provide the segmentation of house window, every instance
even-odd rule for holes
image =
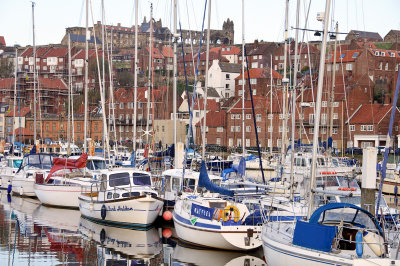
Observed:
[[[251,119],[251,114],[246,114],[246,119]]]
[[[339,106],[339,102],[334,102],[333,105],[334,107],[338,107]]]
[[[277,79],[277,85],[281,85],[282,83],[281,79]]]
[[[338,119],[338,114],[337,113],[333,113],[333,119]]]
[[[385,71],[388,71],[389,65],[387,62],[385,65]]]
[[[230,78],[230,74],[226,74],[226,79],[229,80]]]
[[[229,83],[225,84],[225,88],[228,89],[229,89],[229,84],[227,84]]]
[[[231,126],[231,132],[235,132],[235,126]]]
[[[217,127],[217,132],[223,132],[223,127]]]
[[[351,131],[355,131],[355,125],[351,125],[349,126],[350,130]]]
[[[322,128],[321,129],[321,134],[326,134],[326,128],[324,127]]]
[[[250,147],[250,139],[246,139],[246,147]]]
[[[261,114],[256,114],[256,121],[259,122],[260,122],[262,117]]]
[[[252,57],[254,58],[252,59],[257,59],[257,55],[256,55]]]
[[[383,63],[381,62],[380,61],[378,69],[381,70],[382,70]]]
[[[124,103],[121,102],[120,105],[120,109],[123,109],[124,107]]]
[[[243,92],[242,94],[242,90],[238,90],[238,96],[242,96]]]
[[[312,124],[314,123],[314,114],[309,114],[309,123]]]
[[[349,64],[346,64],[346,70],[348,71],[352,71],[353,70],[352,67],[353,65],[351,63],[347,63]]]
[[[373,125],[367,125],[367,131],[373,131]]]
[[[221,144],[221,139],[219,138],[216,139],[216,144],[219,145]]]
[[[310,128],[309,130],[309,134],[314,134],[314,128]]]
[[[256,94],[256,90],[254,88],[252,91],[253,96],[257,95]]]
[[[250,79],[250,84],[255,85],[253,84],[257,84],[257,79]]]
[[[332,132],[333,134],[337,134],[338,132],[338,128],[332,128]]]
[[[367,126],[365,125],[361,125],[360,131],[361,130],[362,131],[366,131]]]
[[[327,71],[331,71],[332,69],[332,65],[327,65]]]
[[[239,78],[238,85],[243,85],[243,81],[244,80],[240,79]]]
[[[273,116],[275,115],[271,114],[268,114],[268,119],[273,119]]]
[[[246,132],[251,132],[251,126],[246,126]]]
[[[236,132],[241,132],[241,127],[240,126],[236,126]]]
[[[261,127],[259,126],[257,126],[257,133],[261,133]]]
[[[282,120],[283,118],[283,114],[279,114],[279,119]]]
[[[322,107],[327,107],[327,101],[322,101]]]
[[[235,119],[235,114],[231,114],[231,119]]]
[[[258,62],[254,62],[251,64],[251,68],[258,68]]]
[[[120,126],[120,133],[124,132],[124,126]]]
[[[233,146],[233,139],[231,138],[230,137],[228,141],[229,145],[229,146]]]
[[[273,127],[269,126],[268,128],[268,132],[272,132],[273,131]]]

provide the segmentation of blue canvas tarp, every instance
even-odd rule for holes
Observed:
[[[329,252],[331,251],[333,240],[335,236],[337,231],[337,227],[333,226],[321,225],[316,223],[312,223],[300,221],[297,221],[296,226],[293,237],[293,245],[295,245],[320,251]]]

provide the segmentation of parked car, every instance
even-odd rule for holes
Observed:
[[[346,154],[360,155],[363,154],[363,150],[361,148],[357,147],[350,147],[352,148],[347,148],[345,151]]]

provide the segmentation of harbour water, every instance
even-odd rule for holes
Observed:
[[[262,250],[257,250],[247,253],[199,249],[181,244],[174,237],[174,229],[169,225],[156,227],[143,231],[114,227],[102,224],[98,224],[81,217],[79,210],[62,209],[42,206],[37,199],[8,196],[6,191],[0,191],[0,265],[98,265],[102,266],[125,265],[266,265],[262,258]]]

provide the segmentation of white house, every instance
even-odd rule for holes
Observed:
[[[241,71],[241,64],[236,64],[221,62],[218,60],[213,60],[213,62],[209,69],[209,87],[215,89],[221,98],[229,98],[234,96],[235,92],[235,78],[239,76]]]

